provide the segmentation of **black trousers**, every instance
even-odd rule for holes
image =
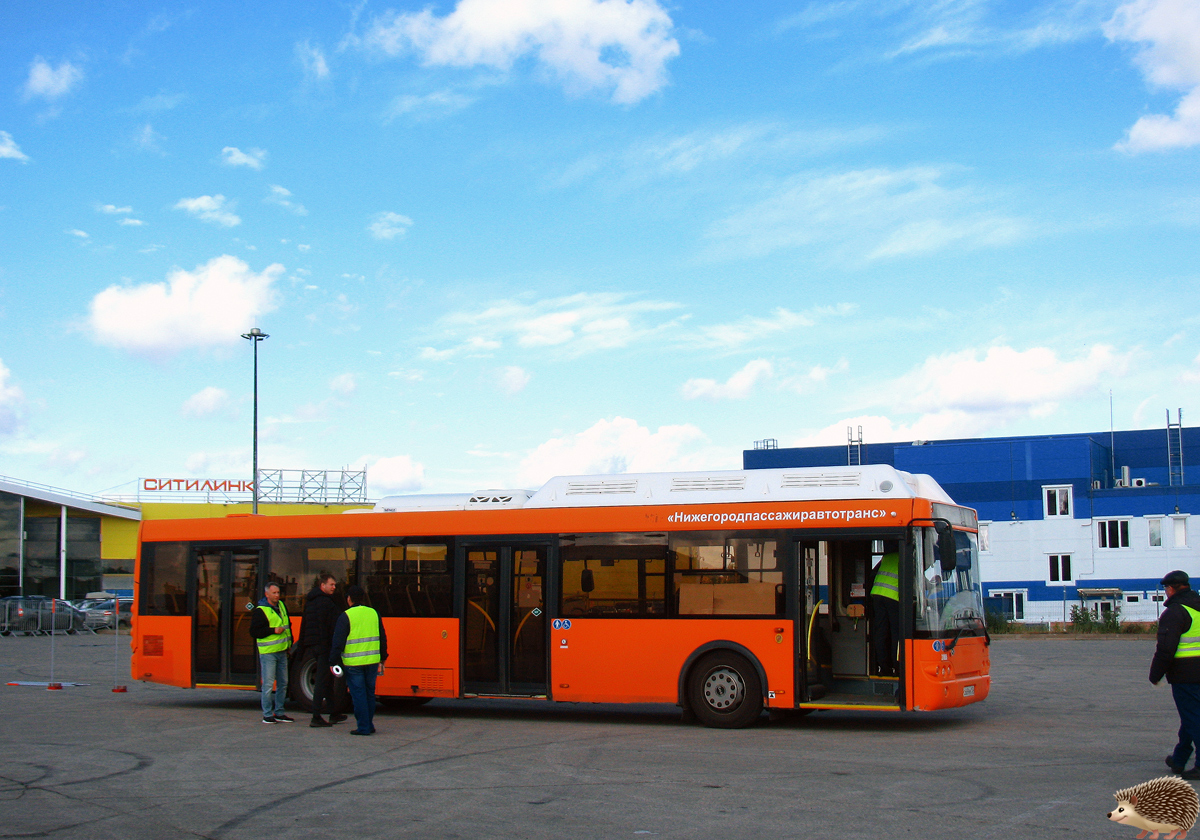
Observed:
[[[897,651],[900,635],[900,613],[898,601],[878,595],[872,595],[872,603],[874,618],[872,624],[872,639],[876,662],[881,674],[887,676],[896,674],[897,666]]]
[[[330,714],[335,710],[335,696],[332,690],[333,677],[329,668],[329,655],[327,651],[317,653],[314,661],[315,675],[315,682],[313,696],[313,716],[321,715],[327,703]]]

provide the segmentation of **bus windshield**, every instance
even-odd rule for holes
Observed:
[[[933,527],[914,528],[914,555],[919,561],[913,565],[916,577],[914,589],[916,599],[915,636],[927,638],[957,635],[971,636],[984,634],[985,629],[979,566],[978,540],[975,534],[956,530],[951,534],[955,542],[955,568],[951,571],[943,570],[937,545],[938,535]]]

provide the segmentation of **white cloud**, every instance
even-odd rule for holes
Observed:
[[[184,416],[198,418],[210,417],[217,414],[228,412],[231,407],[230,397],[227,391],[213,386],[208,386],[190,397],[183,403],[181,411]]]
[[[88,233],[82,230],[76,229],[67,229],[66,233],[81,239],[86,240],[90,238]]]
[[[23,424],[23,419],[26,401],[23,391],[17,386],[10,383],[11,372],[0,360],[0,434],[11,434],[19,430]]]
[[[391,119],[406,115],[417,120],[423,120],[446,116],[468,107],[475,101],[472,97],[459,93],[446,90],[423,95],[414,95],[408,94],[397,97],[387,111],[386,118]]]
[[[121,218],[118,223],[123,226],[142,226],[146,223],[142,220],[134,218]]]
[[[160,155],[165,154],[161,147],[161,141],[166,138],[156,132],[148,122],[139,131],[134,138],[134,143],[143,150],[153,152]]]
[[[169,94],[161,93],[156,95],[144,97],[133,110],[138,112],[149,113],[161,112],[173,109],[183,102],[186,97],[182,94]]]
[[[21,151],[11,135],[6,131],[0,131],[0,158],[14,159],[26,164],[31,159]]]
[[[101,205],[97,208],[98,212],[109,214],[127,214],[132,213],[132,206],[118,206],[111,204],[104,204],[106,205]]]
[[[227,202],[223,195],[218,194],[213,196],[203,196],[181,199],[175,204],[175,209],[182,209],[198,219],[225,227],[232,227],[241,223],[241,218],[231,211],[235,206],[233,202]]]
[[[736,321],[720,324],[696,327],[687,339],[702,346],[728,349],[735,349],[753,341],[772,340],[777,333],[797,331],[814,326],[819,318],[844,316],[853,313],[857,306],[843,303],[832,307],[817,307],[805,313],[796,313],[783,308],[776,308],[769,317],[745,316]]]
[[[256,324],[261,316],[276,308],[276,294],[271,284],[285,271],[283,265],[273,264],[259,273],[252,272],[246,263],[232,256],[225,255],[214,259],[190,272],[178,268],[163,282],[129,286],[112,286],[95,296],[90,305],[89,328],[97,343],[141,353],[155,355],[170,354],[187,348],[225,346],[240,342],[240,335]]]
[[[37,97],[52,101],[69,93],[83,78],[83,71],[68,61],[61,62],[57,68],[53,68],[39,55],[31,65],[29,75],[25,85],[24,96],[26,100]]]
[[[480,311],[455,313],[443,319],[441,325],[446,333],[458,341],[457,346],[443,350],[428,348],[422,354],[425,359],[445,359],[455,355],[485,353],[497,349],[507,340],[525,348],[556,347],[559,353],[580,353],[622,347],[672,326],[674,321],[652,324],[643,323],[649,315],[679,308],[675,303],[628,300],[626,295],[611,293],[581,293],[575,295],[532,302],[505,300],[492,303]]]
[[[805,173],[790,178],[769,197],[710,226],[708,237],[717,244],[713,250],[714,256],[761,255],[780,249],[815,245],[827,247],[847,259],[881,259],[943,250],[951,246],[974,248],[1006,244],[1024,235],[1026,223],[983,206],[987,202],[968,187],[946,186],[949,172],[931,167],[915,167],[901,170],[874,169],[843,172],[830,175]]]
[[[1200,5],[1194,0],[1136,0],[1118,8],[1103,29],[1109,40],[1130,42],[1140,46],[1135,60],[1153,87],[1184,91],[1173,115],[1155,114],[1139,118],[1116,148],[1133,153],[1187,147],[1200,144]]]
[[[269,185],[268,195],[264,200],[265,203],[271,204],[282,207],[297,215],[307,215],[308,211],[303,205],[292,200],[292,193],[285,188],[279,185]]]
[[[680,53],[678,43],[671,35],[673,24],[668,13],[653,0],[460,0],[452,13],[440,18],[427,8],[420,12],[389,12],[377,19],[365,39],[367,43],[393,56],[415,51],[427,65],[466,67],[482,66],[506,71],[526,56],[536,61],[541,69],[559,77],[570,90],[608,90],[615,103],[632,105],[666,85],[666,63]]]
[[[329,77],[330,71],[323,50],[319,47],[313,47],[309,41],[295,44],[295,54],[301,65],[307,78],[319,81],[325,80]]]
[[[228,166],[244,166],[260,171],[264,166],[267,155],[267,151],[253,147],[245,152],[235,147],[227,146],[222,149],[222,162]]]
[[[847,426],[863,427],[864,441],[895,441],[983,436],[999,433],[1004,427],[1018,420],[1049,417],[1066,401],[1095,396],[1105,383],[1126,372],[1128,356],[1119,355],[1107,346],[1098,346],[1073,358],[1062,357],[1051,348],[1039,347],[1022,351],[1006,346],[995,346],[985,350],[971,349],[929,357],[922,364],[887,386],[872,389],[876,401],[900,417],[866,413],[845,418],[817,432],[788,443],[796,446],[845,444],[847,439]]]
[[[397,237],[402,237],[413,223],[412,218],[389,211],[377,213],[368,229],[376,239],[385,240],[391,240]]]
[[[329,383],[329,388],[336,393],[348,397],[355,393],[357,386],[356,376],[352,373],[344,373],[332,378]]]
[[[531,380],[531,375],[519,366],[507,366],[500,371],[498,377],[498,386],[505,394],[514,395],[524,390]]]
[[[1127,361],[1109,346],[1099,345],[1075,359],[1063,359],[1052,349],[1043,346],[1021,351],[1005,346],[989,347],[980,359],[980,350],[970,349],[928,358],[918,369],[901,378],[893,395],[900,406],[925,413],[949,411],[985,416],[1000,421],[1019,416],[1044,416],[1054,411],[1061,400],[1082,396],[1095,390],[1106,377],[1124,370]]]
[[[381,496],[389,494],[411,492],[421,489],[425,485],[424,472],[424,465],[414,461],[408,454],[397,456],[377,458],[366,466],[368,488],[372,496]],[[371,461],[372,457],[366,457],[363,462]]]
[[[524,487],[538,487],[551,477],[562,475],[606,474],[711,468],[711,454],[699,449],[708,438],[692,424],[662,426],[655,433],[631,419],[618,416],[610,420],[601,420],[583,432],[549,440],[539,446],[523,459],[518,471],[518,483]]]
[[[695,378],[687,380],[682,387],[681,391],[684,398],[688,400],[701,398],[713,401],[723,399],[744,399],[748,397],[759,382],[774,376],[774,369],[770,361],[763,359],[754,359],[736,372],[723,384],[711,379]]]

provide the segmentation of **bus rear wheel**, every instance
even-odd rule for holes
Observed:
[[[702,724],[716,728],[740,728],[748,726],[758,719],[763,709],[761,682],[755,667],[741,655],[726,651],[718,651],[703,657],[690,671],[687,687],[687,697],[691,710]]]

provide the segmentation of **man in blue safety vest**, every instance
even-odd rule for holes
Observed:
[[[1167,596],[1158,624],[1157,645],[1149,675],[1150,683],[1157,685],[1164,675],[1171,685],[1173,697],[1181,721],[1176,748],[1165,760],[1171,770],[1186,779],[1200,779],[1200,765],[1186,770],[1186,765],[1195,745],[1200,743],[1200,596],[1191,590],[1189,576],[1181,569],[1166,574],[1161,583]]]
[[[375,695],[376,677],[384,672],[384,663],[388,656],[386,635],[377,611],[365,605],[366,597],[362,587],[351,585],[346,591],[349,608],[337,619],[329,659],[331,670],[342,667],[353,705],[357,726],[350,734],[364,736],[375,734],[373,719],[376,704]]]
[[[288,686],[288,652],[293,641],[290,620],[277,582],[270,582],[264,589],[264,597],[252,611],[249,633],[255,639],[259,656],[261,675],[261,698],[262,720],[263,724],[290,723],[294,720],[283,712]]]

